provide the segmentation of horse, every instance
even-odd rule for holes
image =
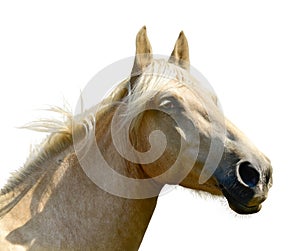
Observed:
[[[232,210],[239,214],[250,214],[258,212],[272,185],[272,167],[269,159],[255,147],[237,127],[223,116],[217,97],[211,90],[201,85],[191,73],[188,43],[184,33],[180,33],[169,60],[154,58],[151,46],[145,26],[136,35],[136,51],[131,75],[115,87],[99,104],[96,111],[80,117],[56,106],[50,109],[64,115],[65,121],[41,121],[30,125],[32,129],[50,132],[48,137],[32,155],[21,169],[14,173],[0,192],[0,250],[138,250],[157,203],[159,194],[165,186],[174,184],[198,191],[204,191],[217,196],[224,196]]]

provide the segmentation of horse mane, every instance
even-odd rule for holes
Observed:
[[[41,144],[37,146],[31,147],[29,156],[26,161],[23,167],[18,170],[13,172],[11,177],[8,180],[6,185],[2,188],[0,192],[0,196],[11,192],[14,188],[20,184],[37,168],[47,159],[51,158],[54,155],[66,149],[72,142],[72,130],[70,124],[72,123],[71,119],[71,115],[68,111],[58,107],[52,107],[47,110],[54,112],[63,114],[67,119],[64,125],[55,120],[47,121],[43,119],[39,121],[29,123],[21,128],[42,132],[51,132],[51,134],[43,140]]]
[[[69,148],[73,146],[74,134],[82,135],[87,133],[86,121],[85,119],[79,120],[74,117],[71,111],[66,108],[62,108],[55,106],[45,110],[61,115],[62,119],[42,119],[31,122],[20,128],[22,128],[40,132],[50,133],[42,142],[40,145],[35,146],[30,150],[30,154],[25,163],[21,168],[13,172],[10,177],[0,191],[0,218],[10,211],[37,182],[47,171],[47,168],[44,168],[45,162],[51,159]],[[109,109],[111,104],[120,100],[127,95],[128,78],[119,84],[111,93],[111,94],[102,101],[100,105],[101,109],[97,112],[96,117],[100,117]],[[58,161],[57,166],[61,165]],[[87,114],[90,111],[86,111]]]
[[[22,168],[14,172],[0,192],[0,218],[14,207],[22,198],[36,183],[47,171],[47,168],[42,168],[46,161],[50,160],[67,149],[73,146],[74,134],[85,135],[88,131],[85,114],[90,114],[90,110],[80,115],[81,119],[74,117],[71,111],[64,108],[53,106],[47,110],[62,115],[63,120],[43,119],[29,123],[23,127],[31,130],[50,133],[42,143],[31,151],[30,155]],[[175,79],[177,84],[192,86],[195,81],[191,79],[191,75],[181,68],[164,60],[154,60],[137,79],[133,88],[131,89],[130,78],[126,79],[119,84],[97,107],[97,112],[94,116],[94,120],[98,122],[100,117],[118,102],[127,102],[126,116],[124,116],[124,120],[130,120],[137,114],[142,111],[149,100],[159,93],[163,93],[167,92],[171,85],[166,85],[167,82]]]

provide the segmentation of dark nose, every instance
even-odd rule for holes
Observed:
[[[251,188],[255,187],[258,183],[260,178],[260,174],[259,173],[253,166],[250,162],[246,161],[242,162],[237,166],[237,171],[238,175],[240,178],[240,182],[245,183],[243,184]]]

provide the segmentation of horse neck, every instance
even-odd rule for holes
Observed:
[[[157,197],[139,200],[122,198],[108,193],[97,186],[88,178],[82,169],[71,146],[64,156],[59,157],[65,161],[57,165],[40,167],[47,172],[35,182],[36,183],[23,199],[3,218],[2,225],[6,230],[8,241],[20,245],[34,241],[35,245],[43,247],[58,247],[77,248],[81,247],[85,249],[89,247],[94,250],[133,250],[138,249],[148,225],[156,205]],[[121,173],[131,176],[141,175],[136,166],[128,170],[128,163],[114,153],[113,145],[106,142],[107,152],[111,153],[105,157],[113,160]],[[101,138],[107,131],[98,129],[97,140]],[[109,117],[103,117],[101,125],[104,126]],[[50,160],[44,163],[54,163]],[[129,170],[135,170],[133,174]],[[23,216],[19,217],[21,211]]]

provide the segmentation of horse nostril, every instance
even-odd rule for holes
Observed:
[[[241,163],[240,163],[237,168],[238,168],[237,170],[238,178],[240,178],[240,181],[245,185],[251,188],[255,187],[259,181],[260,177],[260,175],[258,171],[254,168],[250,162],[246,161]]]

